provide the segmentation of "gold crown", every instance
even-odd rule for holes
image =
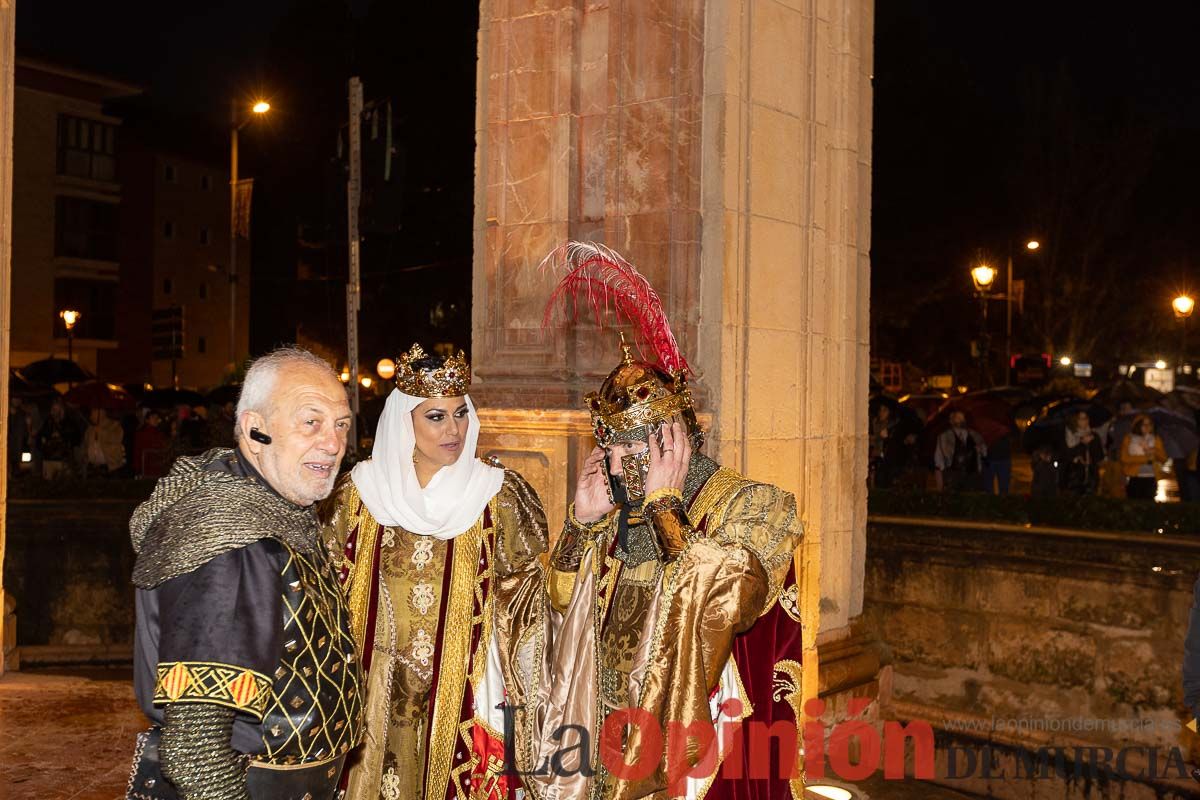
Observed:
[[[470,384],[470,366],[463,351],[446,358],[441,365],[435,368],[414,368],[413,364],[430,357],[419,344],[414,343],[408,352],[400,356],[396,374],[396,386],[404,393],[412,396],[428,398],[441,397],[458,397],[466,394]]]
[[[585,401],[591,414],[595,438],[604,447],[619,441],[647,438],[651,429],[676,415],[682,415],[693,430],[697,430],[692,395],[681,372],[668,373],[656,366],[635,360],[622,335],[621,347],[623,352],[622,363],[606,378],[599,391],[587,394]]]

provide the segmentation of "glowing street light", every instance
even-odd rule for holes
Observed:
[[[1167,361],[1160,359],[1155,362],[1155,367],[1161,370],[1167,368]]]
[[[370,389],[374,381],[369,377],[364,377],[360,379],[361,386],[365,389]]]
[[[1027,250],[1031,251],[1035,251],[1040,248],[1041,244],[1038,240],[1029,240],[1025,246]]]
[[[349,383],[350,377],[350,373],[348,368],[344,368],[339,376],[342,383]]]
[[[269,111],[271,107],[268,102],[261,100],[252,105],[252,110],[254,114],[263,114]]]
[[[1195,300],[1187,294],[1181,294],[1172,300],[1172,307],[1177,318],[1185,319],[1191,316],[1195,306]]]
[[[981,264],[971,269],[971,274],[976,290],[982,293],[989,291],[994,283],[997,272],[990,266],[985,264]]]
[[[73,329],[82,315],[79,311],[71,309],[65,309],[59,312],[60,319],[62,319],[67,333],[68,349],[68,360],[73,361]]]
[[[1181,293],[1172,300],[1172,308],[1176,318],[1180,321],[1181,327],[1177,370],[1182,371],[1187,370],[1186,361],[1187,337],[1187,323],[1195,308],[1195,299],[1187,293]]]
[[[391,358],[384,358],[379,361],[376,366],[377,373],[382,380],[390,380],[394,377],[396,370],[396,364]]]
[[[1060,364],[1065,367],[1072,365],[1072,360],[1069,356],[1063,355],[1059,360]]]

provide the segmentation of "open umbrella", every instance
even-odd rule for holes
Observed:
[[[40,384],[29,380],[18,370],[10,367],[9,386],[10,397],[33,400],[42,400],[58,396],[58,392],[51,386]]]
[[[939,436],[950,427],[950,415],[959,410],[965,414],[967,427],[976,430],[989,447],[1014,431],[1015,427],[1009,403],[1003,398],[983,392],[975,392],[947,399],[927,424],[921,437],[921,454],[927,460],[932,460]]]
[[[1153,421],[1156,434],[1161,438],[1168,457],[1175,459],[1184,459],[1200,445],[1200,439],[1194,417],[1178,413],[1164,408],[1158,407],[1120,417],[1113,426],[1113,439],[1119,445],[1130,431],[1134,420],[1140,416],[1147,416]]]
[[[1186,407],[1195,410],[1200,410],[1200,388],[1192,386],[1178,386],[1167,396],[1168,400],[1173,399],[1178,406],[1182,407]]]
[[[949,395],[938,393],[905,395],[900,402],[903,406],[914,411],[921,420],[929,420],[938,410],[946,401]]]
[[[1044,408],[1026,430],[1023,439],[1024,448],[1030,453],[1042,446],[1055,447],[1063,438],[1067,421],[1082,412],[1087,413],[1092,428],[1100,429],[1113,418],[1113,413],[1103,406],[1091,401],[1074,398],[1069,398],[1052,402]]]
[[[1151,406],[1161,402],[1164,396],[1161,392],[1151,387],[1126,379],[1121,379],[1112,384],[1101,389],[1093,396],[1092,401],[1116,411],[1123,402],[1128,402],[1137,407]]]
[[[21,372],[25,378],[32,382],[49,386],[60,383],[80,383],[96,377],[72,360],[53,358],[48,358],[33,362],[21,368]]]
[[[141,405],[148,408],[161,409],[172,408],[179,405],[185,405],[189,407],[204,406],[206,402],[204,395],[192,390],[167,388],[148,391],[140,400]]]
[[[216,387],[207,394],[206,398],[209,405],[220,406],[230,402],[237,403],[241,390],[241,384],[227,384]]]
[[[949,418],[955,411],[964,413],[968,427],[980,433],[986,443],[990,445],[1010,434],[1015,428],[1010,403],[1000,396],[981,391],[958,396],[947,400],[929,422],[926,429],[926,434],[934,439],[943,431],[950,427]]]
[[[81,407],[92,409],[102,409],[116,411],[132,411],[136,406],[136,399],[122,387],[115,384],[111,384],[98,380],[91,380],[77,385],[67,392],[64,399]]]
[[[1029,401],[1035,395],[1029,388],[1018,386],[1000,386],[989,389],[973,392],[968,396],[980,396],[995,397],[1004,401],[1014,408]]]

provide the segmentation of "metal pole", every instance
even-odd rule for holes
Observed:
[[[230,172],[230,246],[229,269],[229,296],[230,300],[229,319],[229,359],[232,370],[236,371],[237,367],[236,323],[237,313],[237,206],[238,184],[238,112],[236,99],[231,104],[231,149]]]
[[[347,318],[347,344],[349,377],[348,386],[352,414],[348,449],[356,453],[358,443],[357,420],[359,409],[358,348],[358,313],[361,307],[359,217],[361,178],[361,151],[360,147],[363,92],[361,80],[357,77],[352,77],[349,82],[349,176],[347,188],[349,274],[347,286],[346,308]]]
[[[1181,334],[1178,363],[1177,374],[1183,376],[1186,357],[1186,342],[1188,317],[1181,317]]]
[[[1012,342],[1013,296],[1013,251],[1012,242],[1010,238],[1007,265],[1006,310],[1005,343],[1005,360],[1004,365],[1005,385],[1011,384]]]
[[[988,330],[988,297],[986,292],[980,291],[981,309],[980,360],[980,388],[990,388],[990,377],[988,367],[988,359],[990,344]]]

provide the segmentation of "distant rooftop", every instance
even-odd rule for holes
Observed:
[[[17,86],[102,103],[114,99],[139,95],[144,91],[143,87],[97,73],[85,71],[48,60],[25,56],[18,56],[15,65],[15,82]]]

